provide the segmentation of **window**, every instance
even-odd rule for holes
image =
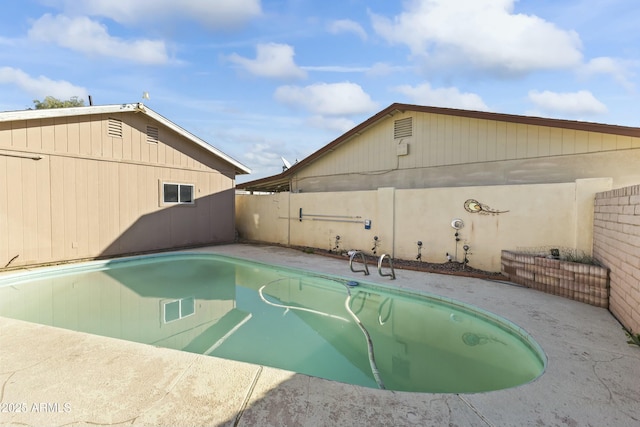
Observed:
[[[168,301],[163,303],[163,319],[164,323],[167,323],[182,319],[189,316],[195,314],[195,301],[194,297],[189,297],[176,300]]]
[[[147,126],[146,131],[146,136],[147,134],[146,141],[149,143],[157,144],[159,140],[159,131],[157,127],[149,126]]]
[[[190,184],[163,183],[162,188],[162,200],[164,204],[194,204],[194,185]]]
[[[114,118],[109,118],[108,121],[107,126],[107,130],[108,136],[119,138],[122,138],[123,131],[122,128],[122,121]]]
[[[412,117],[396,120],[394,123],[394,139],[405,138],[412,136]]]

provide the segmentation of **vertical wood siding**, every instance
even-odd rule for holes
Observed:
[[[189,142],[145,116],[128,113],[124,114],[8,122],[0,123],[0,268],[4,268],[14,256],[19,255],[9,265],[15,266],[71,260],[211,243],[232,241],[234,236],[234,168]],[[162,206],[160,199],[160,184],[163,180],[194,185],[196,205]],[[123,138],[107,136],[107,124],[110,116],[123,121]],[[147,143],[146,128],[148,124],[159,128],[160,142]],[[41,160],[32,160],[29,156],[40,156]]]
[[[318,178],[342,175],[362,175],[381,176],[385,173],[448,166],[547,158],[561,156],[609,152],[640,148],[640,138],[563,128],[462,117],[412,111],[398,114],[381,121],[329,152],[298,172],[294,180],[300,183]],[[397,156],[396,148],[400,140],[393,137],[394,122],[408,117],[413,118],[413,135],[401,140],[409,146],[407,155]],[[324,191],[316,186],[313,191]]]

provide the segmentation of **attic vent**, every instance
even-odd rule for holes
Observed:
[[[412,136],[412,117],[396,120],[394,123],[394,139],[404,138]]]
[[[146,135],[147,133],[147,142],[157,144],[159,140],[159,131],[157,127],[149,126],[147,126]]]
[[[108,136],[120,138],[122,138],[122,121],[117,119],[112,118],[108,118]]]

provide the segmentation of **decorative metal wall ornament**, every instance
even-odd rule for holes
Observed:
[[[464,206],[465,210],[471,213],[478,213],[482,214],[487,215],[491,214],[492,215],[509,212],[508,210],[496,210],[485,204],[481,203],[474,199],[469,199],[464,202]]]

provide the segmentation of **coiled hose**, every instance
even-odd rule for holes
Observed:
[[[351,292],[350,288],[347,284],[341,283],[345,286],[348,295],[345,301],[345,307],[363,333],[365,337],[367,342],[368,352],[368,356],[371,370],[375,380],[378,385],[379,389],[385,389],[385,387],[376,364],[375,359],[373,344],[372,340],[367,330],[356,315],[350,308]]]
[[[355,313],[351,310],[350,303],[352,297],[350,288],[346,283],[340,282],[334,279],[324,278],[335,281],[343,285],[347,291],[347,297],[345,301],[345,308],[364,335],[367,343],[368,357],[371,371],[377,384],[380,389],[386,389],[382,380],[375,361],[374,349],[372,340],[368,332]],[[258,293],[263,302],[269,305],[276,307],[283,308],[287,310],[297,310],[304,311],[348,322],[348,319],[319,311],[301,307],[297,307],[270,302],[263,296],[263,290],[269,285],[285,280],[290,280],[287,278],[280,278],[266,284],[259,288]]]

